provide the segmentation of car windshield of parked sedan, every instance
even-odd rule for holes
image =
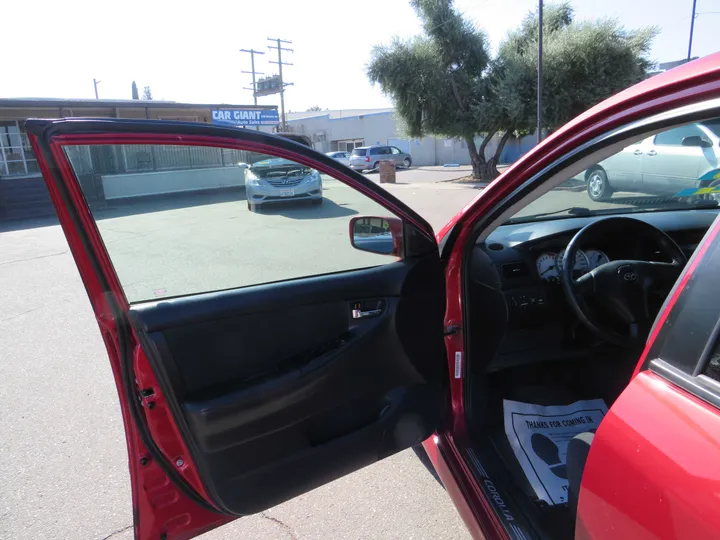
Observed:
[[[711,208],[717,207],[720,200],[720,118],[708,121],[688,124],[658,133],[635,142],[608,158],[595,164],[551,190],[528,205],[505,223],[514,223],[571,217]]]

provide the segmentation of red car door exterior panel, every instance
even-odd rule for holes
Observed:
[[[659,316],[638,367],[638,372],[604,418],[592,443],[583,476],[579,500],[576,537],[586,539],[622,538],[645,539],[716,539],[720,530],[720,515],[717,511],[717,491],[720,480],[720,398],[720,387],[712,362],[716,358],[720,313],[720,292],[717,287],[717,274],[720,269],[720,220],[716,219],[676,284]]]
[[[720,459],[720,415],[718,410],[652,372],[642,371],[607,413],[594,439],[583,478],[579,504],[576,537],[582,539],[630,538],[639,540],[662,539],[716,539],[720,530],[720,515],[717,511],[717,491],[720,475],[717,464]]]

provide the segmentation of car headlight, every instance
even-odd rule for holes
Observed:
[[[260,184],[260,180],[250,169],[246,169],[245,174],[245,184],[254,187],[258,187],[262,184]]]
[[[321,181],[321,177],[319,172],[315,170],[313,170],[311,174],[305,177],[304,182],[307,183],[318,183]]]

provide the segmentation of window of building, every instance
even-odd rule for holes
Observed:
[[[36,174],[39,170],[36,159],[28,138],[21,123],[17,121],[0,121],[0,176],[18,176]]]
[[[355,139],[353,140],[345,140],[333,141],[333,146],[339,151],[351,152],[355,148],[364,146],[364,139]]]

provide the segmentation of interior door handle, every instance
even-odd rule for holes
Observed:
[[[651,150],[647,152],[647,155],[650,156],[654,156],[658,153],[654,150]]]
[[[360,309],[352,309],[352,315],[353,319],[359,319],[371,317],[380,315],[382,313],[382,309],[373,309],[364,311]]]

